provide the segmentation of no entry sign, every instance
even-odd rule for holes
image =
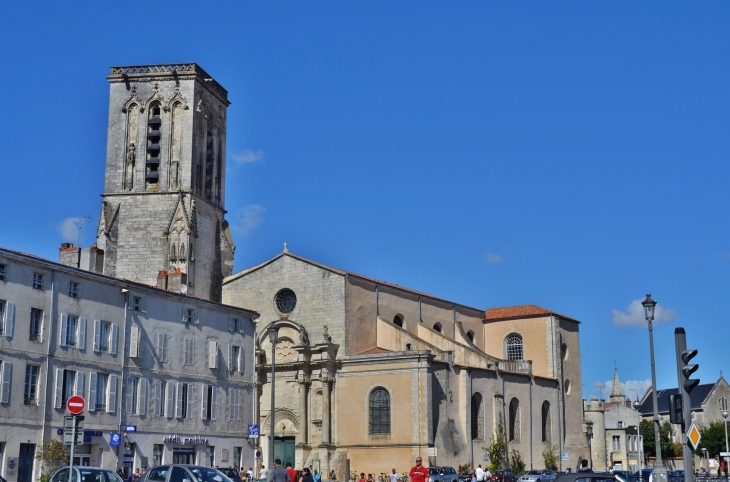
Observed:
[[[67,404],[68,411],[73,414],[77,415],[83,412],[85,408],[85,401],[83,397],[75,395],[68,399]]]

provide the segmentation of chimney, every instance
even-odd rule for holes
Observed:
[[[59,252],[59,263],[66,266],[77,268],[79,267],[79,262],[80,250],[71,243],[62,243]]]
[[[187,283],[187,277],[186,273],[183,273],[179,267],[175,271],[168,273],[167,278],[167,288],[169,291],[173,291],[180,292],[180,286]]]
[[[167,290],[167,278],[168,272],[165,270],[163,270],[158,273],[157,280],[157,288],[165,290]]]

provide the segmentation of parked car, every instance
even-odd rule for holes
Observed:
[[[123,482],[121,478],[112,470],[95,467],[81,466],[73,466],[73,482]],[[50,480],[50,482],[67,482],[69,474],[69,467],[67,466],[60,469],[54,474]]]
[[[499,470],[495,471],[489,479],[492,482],[514,482],[514,475],[512,471],[508,469],[504,470]]]
[[[549,470],[529,470],[523,474],[518,478],[518,482],[542,482],[551,481],[555,479],[556,475],[553,471]]]
[[[458,475],[459,482],[471,482],[472,478],[471,473],[463,473]]]
[[[154,467],[149,469],[142,477],[140,482],[234,482],[219,470],[209,467],[193,465],[180,465],[175,464]]]
[[[652,469],[642,469],[640,472],[638,471],[633,474],[633,477],[640,477],[641,481],[648,481],[650,480],[650,476],[652,472]]]
[[[459,482],[459,478],[457,472],[453,467],[447,466],[433,466],[428,468],[429,474],[428,482]]]
[[[614,470],[612,473],[619,476],[625,480],[629,480],[629,478],[633,477],[633,475],[630,471],[622,470]]]
[[[238,471],[232,468],[218,468],[217,470],[221,472],[234,482],[243,482],[238,473]]]

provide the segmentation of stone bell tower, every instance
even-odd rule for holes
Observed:
[[[181,284],[186,284],[188,294],[220,301],[222,279],[231,274],[235,248],[225,216],[225,163],[227,91],[195,63],[117,67],[111,68],[108,134],[103,200],[97,235],[99,248],[105,250],[104,274],[124,278],[170,289],[178,289]]]

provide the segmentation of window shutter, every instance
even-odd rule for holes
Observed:
[[[232,345],[228,345],[228,368],[229,372],[231,372],[235,371],[233,356],[233,347]]]
[[[235,403],[235,419],[236,421],[240,421],[240,416],[241,390],[239,389],[234,389],[236,405]]]
[[[201,419],[203,420],[207,420],[207,389],[208,385],[203,384],[202,387],[203,387],[202,392],[202,402]]]
[[[175,384],[176,397],[175,414],[175,418],[181,418],[182,414],[182,387],[180,383]]]
[[[87,318],[79,318],[78,323],[78,349],[85,350],[86,340],[86,336]]]
[[[59,342],[59,346],[66,346],[67,328],[67,321],[68,315],[64,313],[62,315],[61,313],[60,329]]]
[[[139,358],[139,339],[140,329],[136,327],[131,327],[130,336],[130,358]]]
[[[173,417],[175,409],[175,401],[176,385],[171,382],[168,382],[166,388],[167,388],[166,393],[166,402],[165,400],[166,405],[164,415],[168,417]]]
[[[211,409],[211,420],[215,421],[216,419],[217,421],[218,409],[218,389],[216,386],[212,386]]]
[[[130,414],[132,413],[133,404],[133,400],[132,396],[134,389],[135,378],[130,376],[128,380],[127,392],[125,396],[125,413]]]
[[[170,338],[169,334],[164,333],[166,334],[163,334],[163,348],[164,360],[165,362],[169,361],[169,342]]]
[[[11,371],[12,373],[12,363],[8,361],[2,361],[2,372],[0,375],[2,382],[0,396],[0,403],[9,403],[10,401]]]
[[[239,373],[243,374],[244,372],[244,364],[245,358],[244,347],[241,347],[239,351],[239,359],[237,360],[238,368]]]
[[[164,334],[162,333],[158,333],[157,336],[157,355],[160,361],[162,362],[166,362],[166,359],[164,355]]]
[[[187,322],[187,309],[184,305],[182,308],[182,320],[183,322]]]
[[[234,331],[234,327],[233,318],[229,318],[229,325],[228,327],[229,331],[233,332]]]
[[[212,369],[217,368],[218,349],[218,345],[217,341],[209,341],[208,367]]]
[[[100,335],[101,337],[100,328],[100,320],[94,320],[94,334],[93,351],[95,352],[99,352],[100,350]]]
[[[194,322],[195,324],[199,324],[199,312],[196,308],[194,311]]]
[[[112,356],[117,354],[118,343],[118,339],[119,325],[115,323],[111,323],[111,352]]]
[[[233,416],[234,396],[234,391],[235,389],[231,387],[228,391],[228,418],[231,422],[233,420]]]
[[[63,382],[64,370],[60,368],[56,368],[55,379],[55,385],[54,408],[62,408],[62,399],[63,393],[62,395]]]
[[[2,318],[0,318],[0,333],[5,333],[6,322],[7,314],[7,309],[6,311],[2,313]],[[0,311],[2,311],[2,305],[0,305]]]
[[[15,304],[11,302],[6,302],[4,334],[8,339],[13,337],[14,326]]]
[[[146,313],[146,297],[142,296],[141,298],[140,296],[140,311],[144,313]]]
[[[114,374],[109,375],[109,387],[108,391],[107,412],[110,413],[115,413],[116,408],[117,390],[117,382],[118,376]]]
[[[147,392],[148,386],[146,378],[141,378],[139,382],[138,395],[138,404],[137,402],[138,410],[138,415],[142,416],[146,416],[147,404]]]
[[[79,371],[76,373],[76,377],[74,391],[74,395],[83,396],[84,392],[85,376],[84,372]]]
[[[96,401],[97,374],[94,372],[90,372],[89,392],[88,401],[88,410],[92,412],[95,411]]]
[[[194,404],[196,392],[196,383],[189,383],[188,386],[187,410],[187,418],[194,418],[195,402]]]
[[[162,415],[163,402],[161,399],[162,396],[161,391],[161,384],[160,380],[154,380],[154,415],[158,417]]]

